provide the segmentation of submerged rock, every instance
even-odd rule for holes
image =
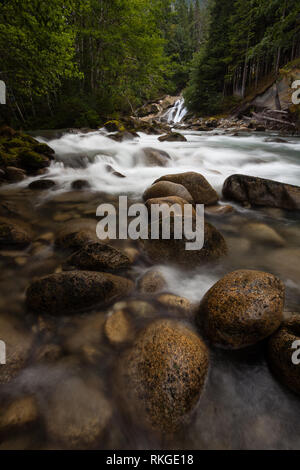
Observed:
[[[27,428],[31,426],[37,422],[39,416],[38,411],[36,400],[33,396],[24,396],[26,397],[19,398],[8,404],[6,404],[5,408],[2,408],[0,412],[0,433],[5,432],[13,432],[15,433],[22,429]]]
[[[7,248],[11,247],[16,248],[25,248],[31,243],[33,236],[30,228],[26,226],[23,222],[8,220],[9,219],[0,218],[0,248]]]
[[[105,334],[110,343],[114,345],[122,345],[129,342],[133,337],[133,326],[130,319],[129,315],[123,310],[118,310],[110,312],[105,322],[104,329]]]
[[[288,210],[296,210],[300,209],[300,187],[266,179],[251,176],[235,174],[226,179],[223,188],[223,193],[224,197],[230,200],[234,200],[241,203],[249,203],[255,206],[262,206],[280,208]]]
[[[31,331],[28,331],[22,323],[17,318],[2,313],[0,316],[0,338],[6,345],[6,365],[0,365],[0,384],[9,383],[22,369],[25,365],[29,357],[32,348],[34,337]]]
[[[160,166],[165,167],[166,165],[167,167],[170,162],[170,155],[166,152],[165,151],[149,147],[147,148],[143,148],[142,150],[145,156],[146,161],[147,165],[152,166]]]
[[[56,184],[54,181],[47,179],[38,179],[40,180],[33,181],[33,182],[29,184],[28,188],[32,190],[47,190],[52,188],[57,185]]]
[[[186,142],[187,140],[182,134],[173,132],[171,132],[167,134],[160,137],[159,138],[158,140],[161,142]]]
[[[140,334],[132,348],[123,356],[119,367],[120,375],[120,391],[125,401],[127,410],[131,411],[134,418],[138,417],[140,423],[162,432],[172,432],[179,428],[196,406],[203,389],[208,370],[209,360],[209,353],[201,338],[189,327],[184,324],[174,320],[157,320],[144,329]]]
[[[86,180],[76,180],[72,182],[71,187],[72,189],[76,190],[80,190],[90,188],[90,183]]]
[[[52,274],[33,282],[28,288],[26,302],[28,310],[39,314],[46,313],[56,315],[71,314],[85,309],[101,303],[106,304],[119,297],[127,295],[133,288],[133,282],[127,279],[106,273],[101,273],[86,271],[72,271]]]
[[[284,322],[276,333],[270,338],[268,350],[269,361],[271,369],[281,382],[296,393],[300,395],[300,364],[293,363],[293,355],[298,356],[294,358],[298,361],[300,358],[300,353],[298,353],[300,346],[300,315],[298,314],[293,316]],[[298,341],[297,346],[294,346],[295,341]]]
[[[194,310],[194,307],[191,302],[187,299],[173,294],[169,294],[165,293],[166,294],[161,294],[155,299],[170,313],[177,313],[189,317],[191,316]]]
[[[174,174],[165,175],[154,182],[157,183],[162,181],[166,181],[174,183],[179,184],[185,187],[191,195],[193,199],[196,204],[204,204],[208,205],[215,204],[219,200],[219,196],[206,179],[200,174],[196,172],[188,172],[184,173]]]
[[[203,321],[204,330],[211,343],[217,346],[232,349],[238,349],[253,345],[272,334],[280,325],[283,319],[285,288],[281,280],[269,273],[247,270],[239,270],[228,274],[215,284],[205,295],[200,305],[198,316],[199,323]]]
[[[167,283],[163,275],[159,271],[153,270],[151,270],[147,272],[138,280],[138,289],[140,293],[145,294],[151,294],[156,293],[164,289],[167,285]]]
[[[167,197],[171,196],[175,196],[179,197],[183,199],[189,203],[193,203],[193,199],[191,195],[188,191],[183,185],[175,183],[166,181],[163,181],[155,183],[146,190],[143,195],[143,199],[146,201],[150,199]]]
[[[284,247],[285,243],[284,239],[271,227],[263,223],[255,222],[250,222],[243,226],[242,231],[245,236],[259,243],[264,243],[278,247]]]
[[[130,267],[131,263],[127,256],[119,250],[108,245],[98,242],[94,243],[89,243],[79,251],[75,253],[67,259],[67,264],[71,265],[83,270],[100,271],[116,271]]]
[[[234,208],[230,205],[214,205],[212,206],[206,206],[205,209],[205,214],[211,216],[222,216],[226,215],[231,214],[234,212]]]
[[[124,131],[120,131],[115,134],[111,134],[107,136],[109,138],[115,141],[120,142],[131,140],[132,140],[137,137],[139,137],[139,135],[137,133],[133,132]]]
[[[48,435],[53,441],[62,443],[68,448],[76,449],[93,447],[97,445],[103,436],[112,415],[112,408],[110,403],[103,393],[101,382],[95,378],[85,380],[77,376],[73,376],[65,379],[60,382],[52,393],[49,394],[47,405],[45,412],[45,424]]]
[[[58,248],[66,249],[77,250],[83,247],[87,244],[93,242],[97,242],[98,240],[96,233],[96,221],[87,219],[76,219],[70,221],[66,223],[62,229],[58,232],[56,236],[55,243]]]

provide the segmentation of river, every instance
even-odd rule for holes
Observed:
[[[105,130],[87,133],[67,133],[57,138],[39,133],[39,141],[48,143],[56,152],[56,159],[49,168],[46,176],[57,184],[50,191],[33,193],[26,188],[34,178],[1,189],[1,198],[22,208],[24,218],[30,219],[39,235],[52,234],[71,219],[95,219],[97,205],[105,201],[116,202],[117,195],[128,195],[132,201],[140,201],[144,190],[158,178],[166,174],[194,171],[203,174],[221,196],[222,186],[228,176],[237,173],[261,177],[297,185],[300,181],[300,137],[284,137],[285,143],[268,142],[264,141],[274,135],[263,133],[241,133],[237,137],[217,131],[205,132],[182,131],[188,142],[158,142],[158,136],[142,134],[132,141],[118,143],[108,138]],[[210,372],[206,387],[190,425],[170,442],[162,442],[149,433],[142,433],[129,426],[119,413],[117,399],[111,396],[114,412],[109,432],[99,447],[112,449],[153,448],[222,449],[300,449],[300,400],[278,383],[268,369],[263,344],[249,351],[228,353],[217,349],[212,351]],[[296,212],[287,213],[278,209],[254,209],[227,202],[234,207],[234,212],[228,216],[207,217],[223,235],[229,245],[229,255],[218,266],[201,268],[189,273],[169,266],[158,266],[168,281],[168,292],[185,297],[194,302],[200,301],[205,292],[224,274],[239,268],[260,269],[276,274],[284,281],[287,290],[286,317],[292,312],[300,312],[300,251],[299,246],[300,220]],[[11,264],[5,256],[1,261],[1,291],[7,293],[0,303],[0,310],[4,315],[16,314],[22,319],[25,289],[32,278],[56,271],[64,261],[63,255],[55,250],[52,243],[47,244],[37,243],[34,250],[16,254]],[[37,364],[30,359],[14,382],[4,387],[4,394],[33,393],[46,408],[47,390],[56,381],[63,380],[64,369],[54,365]],[[268,241],[257,240],[247,229],[248,222],[265,224],[276,232],[282,241],[276,246]],[[166,151],[171,157],[168,167],[149,166],[142,150],[146,146]],[[98,370],[109,383],[111,364],[118,359],[118,354],[106,348]],[[26,435],[26,448],[49,448],[51,444],[39,434]],[[88,180],[91,189],[82,191],[71,190],[72,181]],[[142,262],[133,266],[137,277],[150,268]],[[106,165],[125,176],[121,178],[111,172]],[[68,320],[60,319],[60,324],[63,329]],[[21,435],[20,446],[24,446],[25,436]],[[63,333],[56,343],[63,342]]]

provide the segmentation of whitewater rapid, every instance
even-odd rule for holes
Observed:
[[[203,132],[181,131],[185,136],[188,142],[159,142],[159,136],[140,133],[138,138],[131,141],[119,143],[107,137],[107,133],[103,129],[98,131],[86,134],[81,133],[77,134],[66,133],[62,137],[53,139],[46,139],[40,134],[39,141],[48,143],[56,152],[56,159],[51,165],[46,176],[57,183],[57,188],[51,193],[69,191],[74,180],[83,179],[88,181],[92,190],[116,194],[127,194],[134,198],[140,198],[145,189],[157,178],[169,173],[178,173],[188,171],[194,171],[202,173],[215,189],[220,193],[225,179],[232,174],[239,173],[267,178],[286,183],[298,185],[300,180],[300,138],[294,137],[286,137],[286,143],[275,143],[265,142],[266,134],[247,134],[237,137],[226,135],[217,135],[213,132]],[[142,150],[148,147],[163,150],[169,154],[170,158],[167,167],[153,166],[149,165]],[[107,165],[111,165],[117,172],[123,174],[126,178],[121,178],[114,175],[107,169]]]

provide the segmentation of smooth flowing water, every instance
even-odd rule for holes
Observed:
[[[183,131],[188,142],[159,143],[158,136],[140,134],[139,138],[129,142],[118,143],[108,138],[104,130],[85,134],[65,134],[58,138],[46,138],[39,132],[39,140],[48,143],[58,155],[45,176],[57,183],[51,191],[34,193],[26,188],[34,178],[1,189],[1,198],[11,208],[17,207],[25,220],[29,220],[35,228],[37,243],[25,252],[1,255],[0,310],[7,318],[12,315],[24,319],[24,291],[33,278],[60,270],[66,256],[55,249],[53,243],[54,234],[70,220],[96,220],[96,206],[105,201],[116,202],[118,195],[128,195],[132,201],[140,201],[144,191],[156,179],[165,174],[193,171],[203,174],[220,195],[224,180],[230,175],[239,173],[267,178],[297,185],[300,181],[300,138],[285,137],[286,143],[265,142],[267,134],[243,134],[237,137],[211,132],[206,133]],[[249,351],[230,353],[212,349],[210,371],[205,390],[190,424],[169,442],[161,442],[156,436],[138,431],[124,419],[113,394],[109,394],[114,411],[109,430],[98,448],[153,448],[166,447],[204,449],[296,449],[300,447],[300,400],[278,383],[269,371],[263,344]],[[193,302],[198,302],[212,285],[226,273],[239,268],[260,269],[279,275],[287,287],[286,316],[293,312],[299,313],[300,250],[299,245],[300,221],[295,212],[289,213],[276,209],[249,209],[231,203],[235,211],[227,216],[209,217],[209,221],[215,225],[225,238],[229,247],[229,256],[217,266],[200,268],[188,273],[169,266],[158,266],[168,281],[168,292],[186,297]],[[37,396],[46,415],[48,390],[64,378],[67,361],[42,365],[31,358],[26,364],[13,383],[3,386],[3,393],[14,396],[25,391]],[[56,342],[63,345],[73,358],[77,348],[64,346],[74,337],[89,340],[87,316],[84,325],[70,328],[68,319],[59,319]],[[120,354],[106,345],[101,348],[101,359],[91,367],[101,376],[110,392],[112,379],[111,371]],[[282,240],[281,246],[275,246],[269,241],[259,240],[247,230],[247,222],[262,223],[275,230]],[[146,146],[166,151],[171,156],[168,167],[150,166],[143,151]],[[44,448],[51,445],[43,434],[27,434],[26,448]],[[90,185],[90,190],[76,191],[71,189],[72,181],[86,179]],[[141,261],[134,266],[132,277],[137,278],[150,268]],[[113,174],[107,164],[126,177],[121,178]],[[18,444],[12,441],[11,446],[25,446],[22,435]],[[49,243],[39,241],[47,234]],[[62,408],[67,397],[61,397]],[[135,247],[135,243],[128,241],[128,246]],[[4,438],[2,446],[9,446]]]

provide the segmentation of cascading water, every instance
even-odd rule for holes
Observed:
[[[172,123],[177,124],[181,122],[187,113],[188,112],[184,104],[184,98],[179,98],[181,99],[177,100],[174,106],[168,110],[164,117],[166,119],[167,119],[168,123]]]

